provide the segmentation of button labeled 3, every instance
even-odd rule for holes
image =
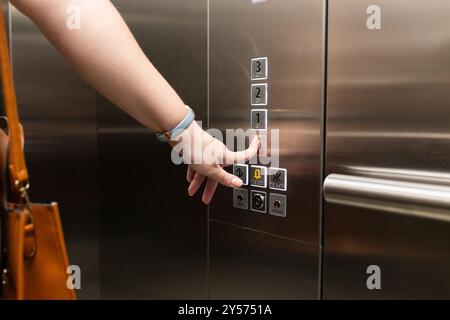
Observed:
[[[251,59],[251,80],[266,80],[268,77],[268,61],[267,57],[260,57],[262,58],[257,58]]]
[[[267,100],[268,94],[267,90],[267,86],[266,82],[261,84],[252,84],[251,87],[251,105],[256,106],[260,106],[267,105]]]
[[[248,185],[248,165],[246,164],[234,164],[233,167],[233,175],[237,176],[239,178],[243,181],[243,185]]]
[[[267,184],[267,168],[262,166],[251,166],[250,181],[251,186],[253,186],[262,188],[266,188]]]
[[[255,109],[251,110],[251,128],[256,131],[266,131],[267,129],[267,110],[265,109]]]
[[[271,167],[269,170],[268,178],[269,182],[269,188],[274,190],[278,190],[285,191],[287,190],[287,171],[288,170],[279,168]]]
[[[246,210],[248,209],[248,190],[239,188],[234,188],[233,191],[233,207]]]

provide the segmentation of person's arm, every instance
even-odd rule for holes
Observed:
[[[32,19],[51,42],[82,77],[87,82],[103,95],[144,125],[156,132],[165,132],[176,126],[186,116],[186,108],[182,100],[146,57],[121,16],[109,0],[11,0],[10,2],[19,10]],[[209,204],[218,183],[231,187],[239,187],[242,181],[223,170],[219,164],[222,159],[217,159],[217,163],[193,165],[188,169],[189,194],[193,195],[199,188],[205,177],[210,178],[203,193],[203,201]],[[78,6],[81,10],[81,29],[68,29],[67,24],[69,6]],[[231,155],[234,161],[246,161],[257,153],[258,141],[255,136],[248,150]],[[194,150],[190,153],[203,152],[207,146],[222,149],[226,147],[208,134],[202,134],[202,150]],[[202,129],[193,121],[186,134]]]

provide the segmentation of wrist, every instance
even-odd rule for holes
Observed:
[[[193,110],[188,106],[185,106],[185,113],[183,118],[173,127],[164,132],[160,132],[156,134],[156,135],[158,139],[159,140],[163,142],[169,142],[173,140],[179,135],[183,133],[188,127],[190,127],[193,122],[195,122],[195,114]]]

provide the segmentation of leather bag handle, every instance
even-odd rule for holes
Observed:
[[[29,175],[28,175],[22,143],[23,132],[20,123],[15,90],[12,74],[12,69],[10,59],[8,39],[6,29],[5,20],[3,14],[3,5],[0,3],[0,58],[1,78],[4,104],[6,115],[8,119],[9,135],[10,139],[9,154],[9,165],[10,175],[16,192],[20,192],[22,188],[27,187]]]

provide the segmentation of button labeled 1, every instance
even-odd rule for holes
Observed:
[[[260,57],[262,58],[257,58],[251,59],[251,80],[266,80],[268,77],[268,61],[267,57]]]
[[[259,187],[262,188],[266,188],[267,184],[267,168],[262,166],[251,166],[251,171],[250,182],[251,186]]]
[[[234,164],[233,167],[233,175],[237,176],[239,178],[243,181],[243,185],[247,185],[248,183],[248,165],[246,164]]]
[[[285,191],[287,190],[287,171],[288,170],[279,168],[271,167],[269,170],[268,178],[269,182],[269,188],[274,190],[278,190]]]
[[[251,110],[251,128],[256,131],[266,131],[267,129],[267,110],[265,109],[255,109]]]
[[[268,95],[267,90],[267,83],[263,83],[261,84],[252,84],[251,87],[251,104],[254,106],[260,106],[267,105],[267,99]]]

